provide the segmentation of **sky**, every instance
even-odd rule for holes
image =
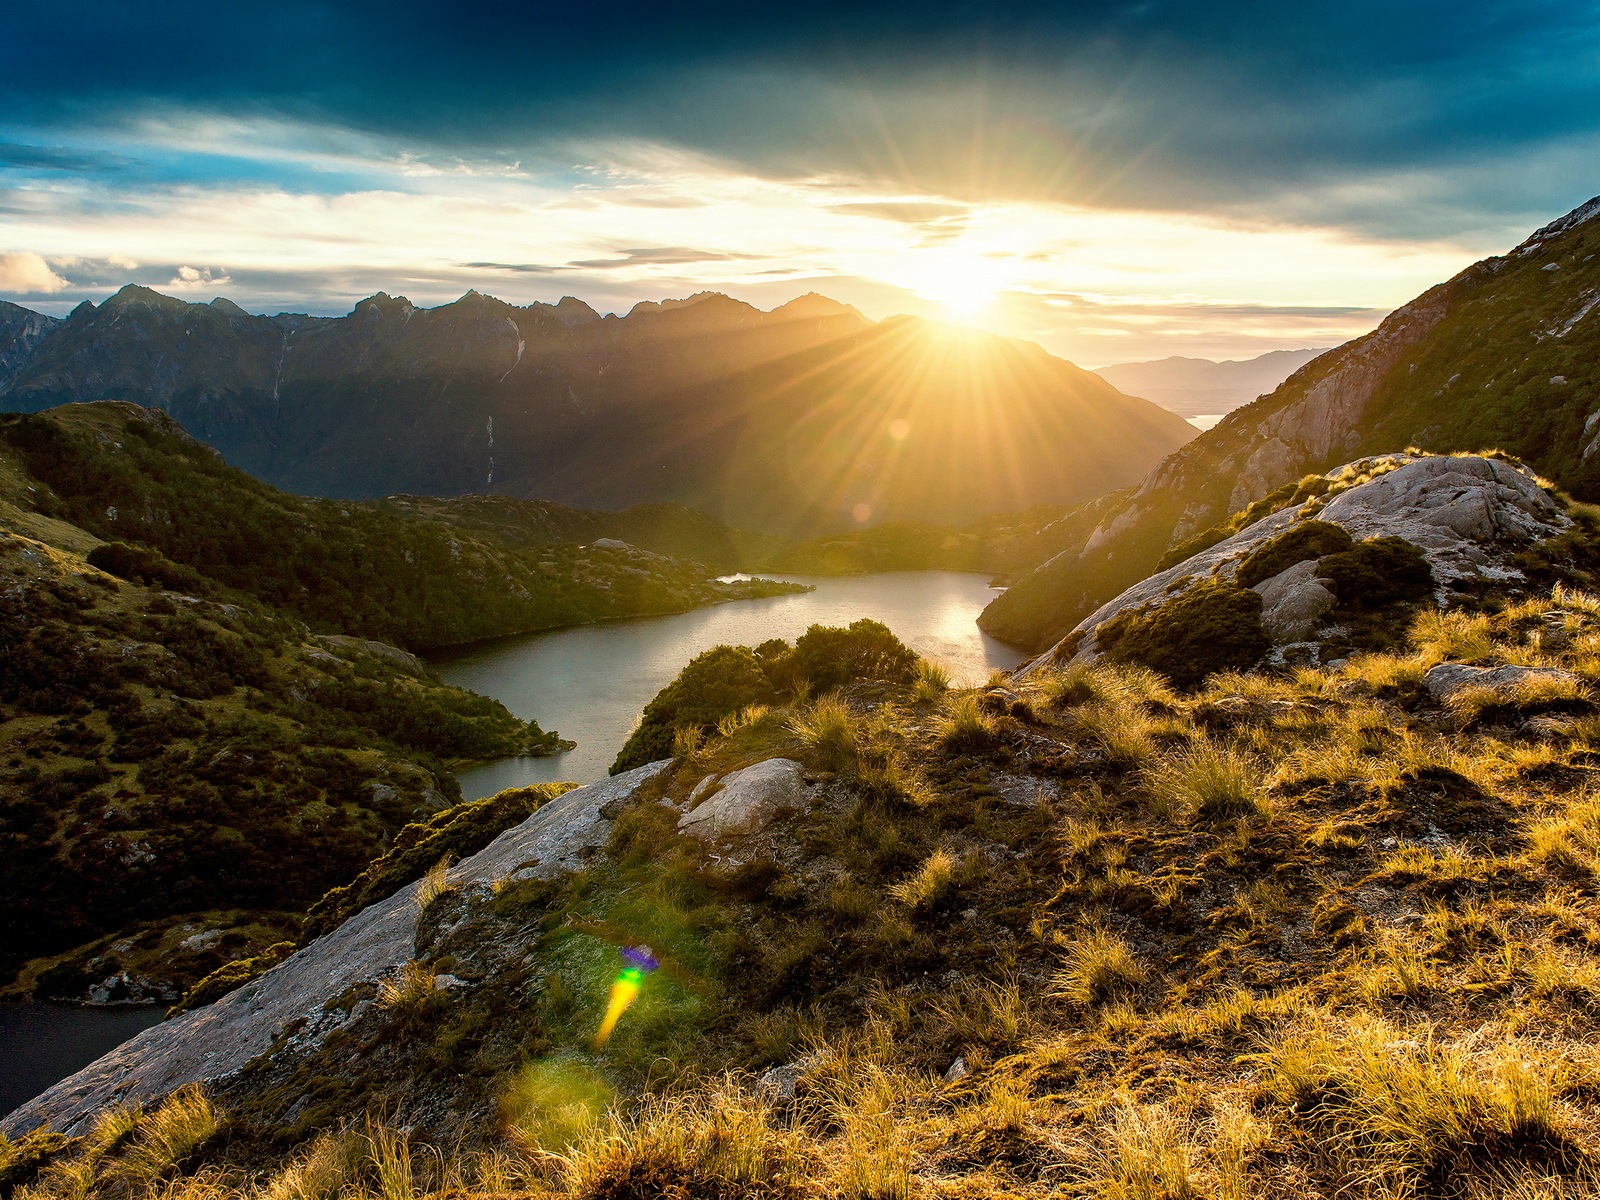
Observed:
[[[1339,342],[1371,329],[1391,309],[1600,192],[1600,6],[1547,1],[1211,2],[676,4],[434,3],[78,0],[16,6],[0,30],[0,297],[58,316],[134,281],[195,301],[225,294],[251,311],[339,313],[379,289],[432,306],[474,288],[517,304],[576,295],[603,311],[715,289],[769,308],[811,290],[854,304],[872,318],[913,311],[1030,338],[1084,366],[1185,354],[1222,359]]]

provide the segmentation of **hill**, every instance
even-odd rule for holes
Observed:
[[[1514,462],[1416,459],[1345,489],[1324,512],[1366,490],[1367,510],[1412,467],[1479,479],[1488,508],[1541,513],[1516,547],[1544,572],[1502,571],[1473,588],[1397,595],[1384,617],[1389,647],[1289,670],[1223,670],[1179,689],[1138,661],[1042,665],[1013,684],[953,693],[870,626],[807,634],[834,654],[778,645],[711,651],[659,696],[657,715],[691,713],[673,756],[562,795],[461,863],[403,887],[235,992],[148,1031],[7,1119],[6,1174],[40,1200],[110,1190],[130,1196],[226,1196],[835,1197],[1482,1197],[1587,1196],[1600,1178],[1600,1102],[1595,1063],[1600,835],[1594,804],[1600,598],[1573,585],[1600,550],[1600,513],[1544,491]],[[639,996],[603,1046],[594,1037],[609,997],[637,983]],[[1389,509],[1425,534],[1429,507]],[[844,667],[819,699],[813,668]]]
[[[1394,312],[1375,332],[1315,358],[1271,393],[1234,413],[1162,462],[1130,496],[1100,510],[1080,538],[1011,587],[987,608],[979,624],[1002,640],[1042,650],[1053,644],[1102,603],[1152,572],[1171,553],[1179,557],[1241,529],[1247,505],[1282,488],[1277,504],[1286,503],[1300,479],[1360,456],[1382,454],[1410,445],[1438,453],[1495,446],[1508,451],[1580,498],[1600,498],[1600,417],[1600,220],[1599,197],[1538,231],[1505,256],[1485,259]]]
[[[360,873],[404,828],[459,803],[456,764],[560,750],[561,738],[515,718],[499,703],[443,684],[413,651],[587,620],[675,611],[741,596],[793,590],[792,584],[714,582],[711,566],[654,552],[615,536],[728,556],[751,539],[690,511],[662,506],[609,515],[505,498],[414,499],[344,504],[285,495],[251,478],[184,433],[169,416],[128,404],[103,403],[0,418],[0,933],[0,985],[41,996],[115,1003],[175,999],[201,976],[242,954],[293,940],[306,907]]]
[[[362,503],[315,500],[283,493],[228,465],[164,414],[122,402],[61,407],[39,415],[0,417],[0,454],[14,469],[0,494],[25,524],[31,516],[68,523],[92,540],[138,543],[215,582],[302,618],[318,632],[359,634],[425,652],[479,640],[618,617],[674,612],[789,585],[716,583],[710,576],[762,540],[733,532],[699,514],[667,506],[606,515],[502,497],[469,497],[453,500],[400,497]],[[717,566],[647,550],[650,545],[717,554]],[[629,544],[619,534],[637,536],[644,545]]]
[[[576,300],[516,307],[475,293],[429,311],[380,293],[341,318],[251,316],[225,300],[193,305],[132,286],[26,340],[0,325],[0,393],[0,409],[30,413],[71,401],[119,399],[166,411],[236,466],[292,492],[346,498],[486,492],[602,509],[666,502],[689,505],[739,527],[803,538],[882,521],[956,523],[1042,504],[1067,505],[1136,481],[1194,431],[1167,414],[1030,345],[902,317],[874,325],[849,307],[812,295],[767,312],[714,293],[602,318]]]
[[[1143,397],[1185,418],[1225,414],[1275,389],[1292,373],[1324,352],[1326,348],[1268,352],[1251,359],[1218,361],[1178,356],[1152,361],[1116,364],[1093,370],[1124,393]]]

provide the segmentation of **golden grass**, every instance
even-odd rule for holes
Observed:
[[[379,981],[376,1003],[382,1008],[400,1011],[414,1010],[426,1002],[434,995],[436,988],[435,974],[429,966],[414,959],[403,964],[395,975]]]
[[[1080,1008],[1091,1008],[1126,997],[1144,983],[1148,973],[1124,938],[1104,928],[1087,928],[1072,938],[1065,960],[1052,977],[1051,993]]]
[[[423,875],[417,886],[414,896],[414,901],[418,910],[424,912],[436,901],[455,888],[448,878],[451,861],[449,856],[441,859]]]
[[[940,848],[933,851],[911,877],[889,888],[889,893],[894,899],[912,909],[932,907],[945,897],[953,886],[959,862],[948,850]]]
[[[972,693],[963,693],[949,700],[937,721],[935,728],[936,738],[942,747],[956,753],[980,751],[992,745],[998,736],[998,725],[994,718],[983,710],[979,697]]]
[[[926,658],[918,659],[916,678],[913,685],[913,697],[917,702],[932,703],[939,701],[950,688],[951,678],[949,671],[942,665]]]
[[[1208,738],[1200,738],[1173,755],[1146,768],[1142,780],[1156,814],[1175,819],[1197,818],[1210,821],[1240,818],[1267,818],[1271,812],[1260,767],[1254,758]]]
[[[805,709],[790,717],[790,729],[810,758],[825,769],[839,770],[854,763],[860,748],[857,718],[845,701],[837,695],[830,694],[821,697]]]

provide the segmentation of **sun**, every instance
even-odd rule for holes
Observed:
[[[911,265],[909,287],[919,296],[940,305],[949,320],[970,324],[980,319],[994,303],[1002,286],[998,265],[990,256],[959,248],[918,251]]]

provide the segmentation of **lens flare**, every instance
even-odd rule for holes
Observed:
[[[607,1011],[593,1042],[597,1049],[605,1046],[621,1017],[638,996],[644,977],[658,968],[659,962],[647,946],[626,947],[620,952],[625,962],[612,985]]]

